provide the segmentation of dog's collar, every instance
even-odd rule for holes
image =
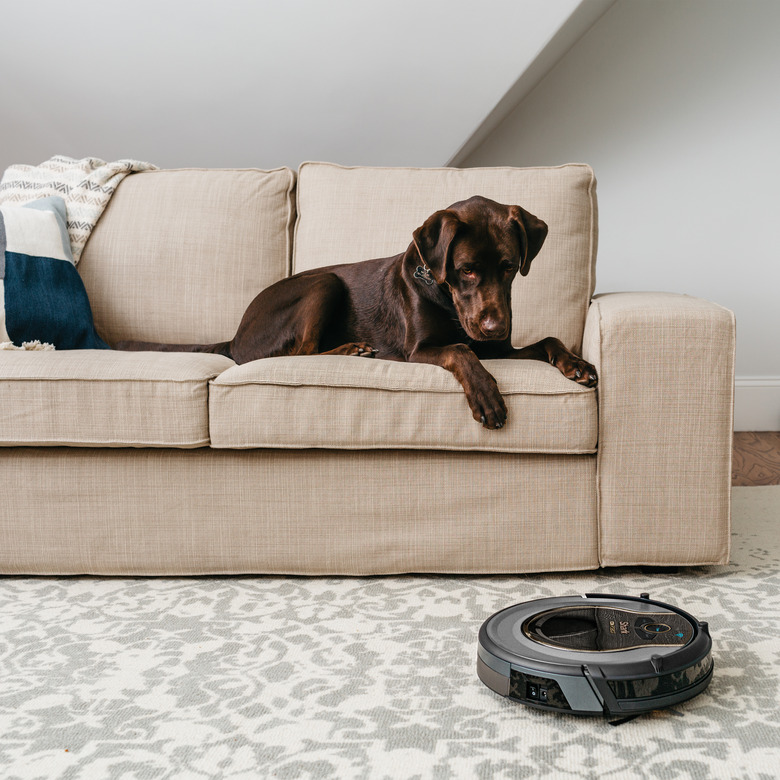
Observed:
[[[435,282],[434,278],[432,277],[430,269],[423,262],[423,265],[417,266],[415,271],[413,275],[415,278],[420,279],[428,285],[433,285]]]

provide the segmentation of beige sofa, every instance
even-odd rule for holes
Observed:
[[[440,367],[336,356],[270,358],[238,366],[226,357],[209,354],[73,351],[0,353],[0,460],[4,487],[0,518],[0,573],[196,574],[217,573],[374,574],[404,572],[532,572],[630,564],[685,565],[725,563],[729,555],[730,477],[735,325],[731,311],[698,298],[662,293],[609,293],[593,298],[597,235],[595,180],[587,165],[529,169],[421,169],[351,168],[309,162],[298,170],[177,170],[137,173],[123,180],[83,252],[79,269],[89,294],[98,330],[110,344],[122,339],[209,343],[231,338],[243,311],[258,291],[285,275],[313,267],[397,254],[408,246],[413,229],[434,211],[473,194],[523,206],[549,223],[550,234],[528,277],[515,281],[513,339],[517,347],[554,334],[597,366],[601,381],[596,391],[568,381],[549,365],[530,361],[487,361],[508,403],[507,427],[491,432],[474,422],[456,379]]]

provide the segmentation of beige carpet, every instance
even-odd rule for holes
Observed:
[[[0,578],[0,778],[50,780],[160,778],[476,778],[778,778],[780,767],[780,487],[735,489],[732,565],[658,573],[629,569],[574,574],[509,577],[278,578],[260,577],[181,579],[66,578]],[[635,594],[648,590],[653,598],[677,604],[710,623],[716,664],[713,682],[705,693],[672,711],[662,711],[614,728],[600,718],[579,718],[533,711],[495,695],[475,677],[477,630],[486,617],[505,606],[531,598],[593,591]]]

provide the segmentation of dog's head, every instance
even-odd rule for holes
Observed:
[[[509,337],[511,330],[511,285],[518,271],[522,277],[528,274],[531,262],[541,249],[548,232],[547,224],[519,206],[504,205],[480,196],[476,196],[433,214],[414,233],[414,245],[436,283],[448,289],[460,322],[469,337],[477,341],[502,340]]]

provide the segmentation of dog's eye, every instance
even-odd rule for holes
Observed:
[[[475,270],[469,266],[463,266],[460,270],[464,277],[471,279],[475,278],[476,274]]]
[[[517,271],[517,266],[513,265],[503,265],[503,270],[505,274],[511,274]]]

